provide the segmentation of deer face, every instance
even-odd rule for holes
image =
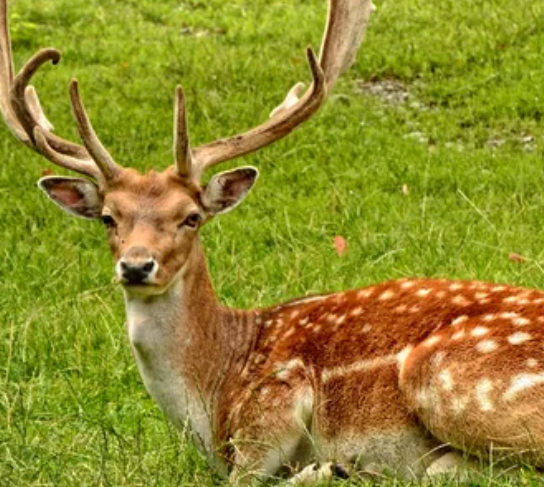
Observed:
[[[39,187],[58,205],[70,214],[87,219],[101,219],[106,226],[109,244],[115,261],[115,272],[118,280],[130,294],[150,295],[163,293],[180,276],[195,244],[200,227],[217,214],[228,212],[240,202],[252,187],[258,175],[257,169],[245,167],[217,174],[203,187],[183,177],[172,167],[161,173],[151,172],[143,175],[132,169],[121,169],[115,178],[101,187],[86,179],[61,177],[46,177],[39,180]]]

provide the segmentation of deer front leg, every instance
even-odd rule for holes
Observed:
[[[270,384],[253,393],[251,399],[244,402],[244,406],[239,408],[239,417],[235,420],[237,425],[230,443],[234,450],[234,469],[229,480],[235,484],[246,484],[256,479],[265,479],[277,476],[283,476],[306,466],[314,453],[310,432],[313,405],[312,394],[309,388],[294,390],[285,384]]]

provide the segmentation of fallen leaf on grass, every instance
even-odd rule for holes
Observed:
[[[516,253],[510,253],[508,257],[510,261],[519,263],[523,263],[528,261],[528,259]]]
[[[348,249],[347,242],[344,237],[340,236],[335,236],[334,241],[334,246],[336,251],[339,256],[342,256],[346,254]]]

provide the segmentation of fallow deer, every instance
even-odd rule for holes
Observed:
[[[317,111],[339,76],[353,61],[372,9],[370,0],[330,0],[328,20],[319,58],[308,49],[313,84],[299,100],[302,85],[298,83],[268,121],[246,133],[193,148],[189,144],[183,91],[178,87],[175,100],[174,165],[161,173],[142,173],[117,165],[98,139],[84,110],[75,79],[70,86],[71,103],[83,146],[54,135],[29,80],[44,63],[61,58],[55,49],[42,49],[14,76],[6,0],[0,0],[0,106],[5,122],[16,138],[55,164],[88,176],[92,179],[53,176],[40,179],[39,186],[57,204],[73,215],[105,222],[116,273],[125,295],[129,339],[144,385],[169,419],[181,429],[189,428],[195,440],[223,470],[230,466],[232,480],[275,475],[287,467],[298,471],[294,481],[308,481],[356,470],[387,470],[400,477],[418,479],[462,466],[463,456],[489,456],[544,467],[544,292],[474,281],[403,279],[345,292],[304,297],[269,308],[243,311],[221,306],[214,293],[198,232],[208,220],[235,207],[252,187],[259,173],[252,166],[217,174],[204,186],[200,179],[207,168],[258,149],[288,134]]]

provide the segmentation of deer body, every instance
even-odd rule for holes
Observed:
[[[348,292],[306,297],[266,309],[239,311],[224,308],[215,300],[206,272],[203,254],[198,255],[204,278],[192,283],[190,275],[181,276],[166,304],[145,299],[127,300],[130,339],[146,388],[175,425],[189,424],[206,451],[211,452],[225,463],[232,462],[240,472],[274,476],[286,465],[296,469],[312,460],[337,462],[372,471],[388,470],[402,477],[418,478],[430,472],[452,449],[486,457],[492,449],[497,459],[508,456],[542,465],[539,452],[544,444],[544,417],[541,412],[544,400],[544,292],[473,281],[402,279]],[[203,316],[190,313],[190,302],[203,299],[210,314]],[[138,333],[138,315],[157,315],[145,322],[146,332]],[[171,324],[162,318],[172,314]]]
[[[86,175],[89,179],[51,176],[40,179],[39,186],[53,202],[75,217],[103,220],[115,265],[115,274],[125,293],[129,340],[145,386],[176,427],[188,431],[212,458],[232,467],[232,480],[275,475],[286,469],[301,470],[293,480],[303,482],[346,473],[346,468],[389,471],[402,477],[417,478],[461,467],[464,455],[499,458],[544,468],[544,293],[504,285],[424,279],[402,279],[347,292],[302,298],[270,308],[241,311],[221,306],[214,293],[199,236],[200,228],[213,218],[234,208],[242,201],[257,179],[258,170],[247,166],[216,174],[204,185],[201,177],[208,168],[258,149],[285,136],[317,112],[339,75],[353,62],[372,8],[370,0],[330,0],[328,20],[319,56],[307,50],[313,83],[299,99],[301,85],[297,83],[269,120],[247,132],[192,148],[189,141],[183,90],[178,86],[175,101],[173,166],[162,172],[141,173],[117,164],[98,139],[85,110],[75,79],[70,86],[71,104],[83,146],[54,135],[33,87],[28,83],[46,61],[59,62],[60,54],[54,49],[40,50],[15,75],[8,29],[7,0],[0,0],[0,110],[9,129],[21,142],[59,166]],[[328,462],[317,467],[311,461]]]

